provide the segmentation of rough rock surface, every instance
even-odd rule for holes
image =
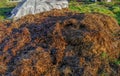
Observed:
[[[116,64],[116,60],[120,60],[120,28],[116,21],[112,18],[108,16],[101,14],[94,13],[92,14],[82,14],[69,12],[68,10],[55,10],[53,11],[39,14],[26,16],[14,22],[0,23],[0,76],[119,76],[120,74],[120,65]]]
[[[43,12],[52,10],[53,9],[58,9],[67,8],[68,6],[68,1],[66,0],[23,0],[23,1],[19,3],[17,7],[13,9],[12,13],[11,11],[12,15],[11,18],[17,19],[22,17],[23,16],[30,14],[34,14]]]

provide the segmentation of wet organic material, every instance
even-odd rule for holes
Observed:
[[[16,21],[10,22],[0,23],[0,75],[11,76],[102,76],[100,75],[116,76],[120,75],[120,65],[116,65],[114,62],[115,59],[120,59],[120,28],[116,21],[112,18],[108,16],[101,14],[96,13],[88,14],[82,14],[70,12],[69,10],[64,9],[62,10],[54,10],[50,12],[40,13],[42,14],[30,15],[26,16]]]

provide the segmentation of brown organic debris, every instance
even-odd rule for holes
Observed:
[[[105,15],[96,13],[86,14],[84,14],[74,13],[66,9],[62,9],[64,10],[53,10],[49,12],[42,13],[34,15],[29,15],[22,18],[16,21],[3,23],[0,23],[0,76],[2,75],[9,76],[94,76],[109,75],[116,76],[120,75],[120,66],[113,63],[114,59],[119,59],[120,57],[120,28],[115,19]]]

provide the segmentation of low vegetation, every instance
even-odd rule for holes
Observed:
[[[76,2],[71,2],[70,5],[70,9],[74,11],[76,11],[82,13],[87,13],[96,12],[108,15],[113,17],[117,19],[117,20],[120,25],[120,2],[113,2],[107,3],[103,2],[89,3],[90,4],[86,3]]]
[[[9,16],[10,16],[10,13],[14,7],[15,7],[17,3],[13,3],[9,2],[6,0],[0,0],[0,20],[4,20],[5,19]]]

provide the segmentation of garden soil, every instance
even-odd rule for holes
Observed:
[[[64,9],[62,10],[53,10],[49,12],[42,13],[34,15],[29,15],[21,18],[21,19],[14,21],[9,21],[1,22],[0,25],[0,76],[119,76],[120,74],[120,67],[119,63],[120,57],[120,27],[116,21],[116,20],[108,16],[102,14],[96,13],[90,13],[86,14],[74,13],[68,10],[69,9]]]

